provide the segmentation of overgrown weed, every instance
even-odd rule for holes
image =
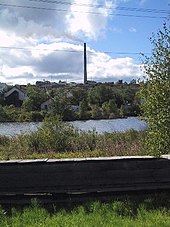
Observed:
[[[145,143],[144,143],[146,132],[142,131],[139,132],[134,130],[130,130],[126,132],[118,132],[99,134],[94,130],[90,132],[84,132],[74,128],[71,124],[65,123],[58,117],[48,119],[47,118],[40,129],[27,135],[21,134],[14,137],[10,137],[0,136],[0,159],[15,159],[58,158],[74,158],[89,157],[112,156],[127,156],[142,155],[146,155]]]

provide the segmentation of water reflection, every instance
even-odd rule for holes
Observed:
[[[84,131],[87,131],[95,129],[98,133],[111,132],[117,131],[119,132],[123,132],[132,129],[139,131],[143,130],[147,128],[147,124],[139,119],[135,117],[128,117],[130,118],[122,119],[116,119],[100,120],[96,120],[80,121],[76,121],[72,124],[76,127]]]
[[[76,121],[70,123],[72,124],[79,129],[84,130],[82,131],[87,131],[95,129],[98,133],[111,132],[117,131],[121,132],[126,131],[132,129],[134,129],[138,131],[146,129],[147,125],[144,121],[142,121],[135,117],[128,117],[130,118],[122,119],[118,119],[98,120]],[[0,135],[14,136],[20,133],[28,133],[37,130],[37,128],[41,126],[42,123],[32,122],[26,122],[24,123],[0,123]]]
[[[38,122],[39,123],[35,122],[15,122],[11,123],[11,122],[9,123],[0,123],[0,135],[13,136],[14,136],[18,134],[22,133],[26,134],[37,130],[38,127],[40,127],[42,123]]]

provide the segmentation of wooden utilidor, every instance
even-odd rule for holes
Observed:
[[[73,159],[51,160],[26,160],[0,161],[0,195],[19,194],[33,194],[50,193],[54,194],[61,193],[79,193],[102,192],[125,192],[145,190],[151,190],[170,189],[170,156],[166,156],[159,158],[150,157],[146,156],[147,157],[123,157],[101,158]]]

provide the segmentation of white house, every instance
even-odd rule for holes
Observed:
[[[41,104],[41,110],[44,110],[49,111],[50,110],[51,102],[52,104],[52,99],[49,99],[47,100]],[[79,110],[79,106],[77,105],[69,105],[70,109],[74,112],[78,112]]]
[[[74,112],[79,112],[79,105],[71,105],[71,110]]]

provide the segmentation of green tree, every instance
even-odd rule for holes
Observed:
[[[91,114],[93,119],[101,119],[102,117],[101,108],[97,105],[92,105],[91,108]]]
[[[78,88],[73,88],[71,92],[72,92],[72,97],[69,99],[71,99],[71,103],[75,105],[79,105],[80,102],[84,100],[87,100],[87,90],[83,89],[84,88],[80,88],[76,87]]]
[[[34,87],[30,85],[29,85],[27,89],[27,98],[24,102],[22,106],[26,111],[37,111],[41,110],[41,105],[45,100],[46,102],[47,96],[44,90],[36,87],[34,85]]]
[[[87,108],[88,105],[86,101],[84,100],[80,102],[79,105],[79,115],[80,119],[87,119],[87,110],[88,106]]]
[[[123,92],[121,88],[120,91],[116,91],[115,94],[115,101],[118,108],[120,108],[122,104],[123,106],[124,102]]]
[[[65,91],[63,90],[65,89],[60,88],[62,89],[57,89],[55,92],[53,100],[52,98],[51,111],[54,116],[56,115],[60,115],[63,118],[65,112],[69,109],[67,96]]]
[[[124,93],[124,99],[126,103],[128,103],[132,104],[134,101],[135,95],[137,91],[137,90],[132,88],[132,86],[128,86],[130,87],[125,88]]]
[[[67,97],[68,91],[62,88],[58,88],[60,89],[55,90],[55,92],[53,92],[54,97],[52,97],[52,100],[50,108],[50,115],[54,116],[58,115],[60,116],[62,120],[66,121],[75,120],[75,116],[76,118],[74,111],[72,109],[70,102],[70,97]]]
[[[136,79],[132,79],[129,84],[133,85],[136,84]]]
[[[115,93],[113,91],[109,86],[105,85],[101,85],[97,86],[90,90],[89,94],[88,92],[88,97],[89,103],[90,105],[94,105],[96,104],[100,106],[102,106],[102,104],[110,99],[113,99],[115,97]]]
[[[41,127],[35,132],[29,134],[27,138],[27,144],[28,148],[30,151],[43,152],[47,151],[62,152],[69,150],[70,146],[70,140],[74,135],[74,129],[72,125],[68,123],[63,122],[60,117],[61,116],[55,116],[47,118],[43,121],[42,127]]]
[[[8,118],[7,114],[5,110],[2,106],[1,104],[0,107],[0,122],[3,122],[8,120]]]
[[[124,118],[126,114],[125,106],[123,105],[122,104],[119,110],[119,116],[122,118]]]
[[[115,84],[119,85],[123,84],[123,80],[118,80]]]
[[[114,99],[110,99],[109,101],[103,103],[102,107],[103,117],[107,118],[111,118],[109,117],[113,118],[118,117],[118,109]]]
[[[145,57],[144,64],[144,70],[147,76],[147,80],[144,84],[141,91],[142,102],[143,116],[148,123],[148,136],[147,141],[148,149],[152,154],[159,155],[167,153],[170,151],[170,30],[167,24],[169,21],[166,23],[164,23],[163,29],[158,32],[157,34],[152,36],[150,40],[153,47],[152,53],[151,57]]]

